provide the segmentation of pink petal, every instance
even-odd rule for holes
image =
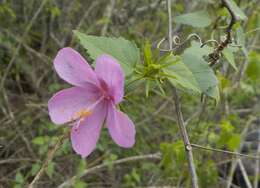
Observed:
[[[61,78],[67,82],[73,85],[78,86],[84,86],[89,83],[96,84],[98,83],[97,80],[95,73],[88,63],[86,61],[78,52],[71,48],[67,47],[60,50],[54,60],[54,66],[56,71],[60,77]]]
[[[122,147],[128,148],[133,146],[135,142],[135,133],[136,133],[134,124],[128,116],[122,112],[116,109],[117,108],[113,105],[111,103],[108,107],[108,112],[107,119],[106,121],[109,132],[115,143]]]
[[[94,103],[99,99],[98,90],[94,85],[90,85],[86,88],[74,87],[67,89],[62,90],[55,94],[48,102],[48,109],[51,120],[56,124],[63,124],[67,122],[72,121],[75,116],[75,114],[81,111],[82,110],[87,109],[90,105]]]
[[[74,126],[71,131],[71,136],[72,146],[75,152],[79,154],[84,158],[88,156],[95,148],[101,131],[102,125],[104,121],[106,114],[107,110],[106,105],[105,103],[100,103],[95,109],[94,113],[90,116],[86,118],[81,122],[79,126],[75,125]]]
[[[109,92],[113,97],[114,101],[116,104],[122,101],[124,93],[124,74],[122,69],[120,65],[117,61],[117,60],[112,57],[108,55],[100,55],[96,60],[96,64],[95,71],[96,73],[99,77],[100,78],[105,81],[109,88]]]

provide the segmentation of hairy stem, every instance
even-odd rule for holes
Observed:
[[[228,44],[232,43],[232,38],[231,34],[233,25],[236,23],[237,19],[234,12],[232,10],[229,3],[228,4],[228,0],[221,0],[221,1],[223,5],[228,11],[231,17],[231,19],[229,24],[226,30],[226,39],[224,41],[220,41],[219,44],[215,50],[210,54],[209,55],[210,60],[211,58],[210,65],[211,66],[212,66],[217,63],[220,57],[220,53],[228,46]]]

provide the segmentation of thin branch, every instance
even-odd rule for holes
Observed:
[[[23,43],[22,39],[16,36],[8,30],[3,30],[3,31],[15,40],[16,40],[17,43],[21,43],[24,48],[29,52],[36,56],[36,57],[40,59],[44,62],[49,65],[52,60],[51,59],[51,58],[44,54],[36,51],[36,50],[29,46],[24,42]]]
[[[23,133],[20,129],[19,127],[16,119],[14,113],[13,113],[9,104],[8,98],[6,93],[3,87],[3,98],[4,100],[7,104],[7,108],[6,108],[11,121],[14,123],[14,129],[18,134],[20,138],[21,136],[22,141],[26,144],[25,145],[30,153],[31,153],[32,157],[35,158],[35,154],[32,148],[31,147],[29,140],[25,137]]]
[[[229,12],[231,16],[231,20],[227,28],[227,32],[226,30],[228,37],[227,37],[230,41],[231,37],[231,31],[233,26],[236,22],[237,21],[236,14],[235,14],[230,6],[230,3],[228,1],[230,0],[222,0],[223,6],[226,7]]]
[[[256,28],[246,32],[245,35],[252,34],[250,33],[256,32],[260,30],[260,27],[258,27]]]
[[[101,31],[101,35],[103,36],[106,35],[109,23],[110,23],[110,20],[112,16],[113,10],[115,5],[115,1],[117,0],[110,0],[110,2],[107,6],[104,16],[107,20],[103,27]]]
[[[226,188],[230,188],[231,187],[234,174],[236,168],[238,164],[238,160],[236,157],[236,159],[232,161],[230,170],[228,175]],[[252,122],[256,120],[256,117],[250,117],[248,121],[246,122],[245,127],[242,133],[241,134],[241,140],[244,140],[245,136],[248,131],[249,128],[252,123]],[[243,146],[242,141],[238,150],[239,153],[241,151]]]
[[[63,143],[63,142],[68,136],[67,131],[64,135],[60,136],[60,137],[53,148],[54,149],[49,150],[48,155],[47,153],[47,158],[41,167],[41,168],[36,175],[32,181],[29,185],[28,188],[34,188],[34,187],[41,177],[48,166],[48,165],[52,160],[56,152],[60,147]]]
[[[46,0],[42,1],[38,9],[32,18],[30,22],[27,26],[21,38],[21,40],[18,44],[12,57],[8,65],[2,78],[0,88],[4,88],[5,81],[12,67],[15,62],[16,57],[17,57],[22,46],[22,43],[25,38],[35,22],[43,8],[47,2],[49,0]]]
[[[246,70],[246,68],[248,64],[248,58],[246,58],[242,63],[239,68],[239,70],[235,78],[233,86],[234,85],[236,88],[239,85],[240,81],[244,75]],[[253,48],[251,47],[253,46],[259,41],[260,33],[259,31],[257,34],[256,32],[256,34],[252,40],[251,45],[251,46],[248,47],[248,51],[249,51]]]
[[[259,178],[259,166],[260,162],[258,158],[255,163],[255,173],[254,184],[254,188],[258,188]],[[259,142],[257,149],[257,154],[259,157],[260,153],[260,144]]]
[[[218,177],[218,178],[221,182],[222,180],[224,184],[225,182],[226,184],[227,180],[221,177]],[[238,186],[232,183],[232,188],[242,188]]]
[[[241,159],[238,159],[238,164],[242,173],[242,175],[244,178],[247,188],[252,188],[251,182],[250,181],[248,177],[248,175],[242,162]]]
[[[153,159],[160,160],[161,158],[161,154],[159,153],[156,153],[152,154],[140,155],[136,156],[128,157],[121,159],[113,161],[110,163],[105,163],[92,167],[93,168],[86,169],[81,173],[70,178],[58,186],[58,188],[63,188],[74,184],[72,183],[77,179],[82,177],[90,173],[92,173],[96,171],[101,169],[110,165],[115,165],[130,162],[141,160]]]
[[[194,144],[190,143],[192,144],[189,144],[195,148],[198,148],[199,149],[211,151],[223,153],[231,155],[238,156],[251,159],[255,159],[260,160],[260,157],[251,155],[244,154],[237,152],[235,152],[227,150],[218,149],[202,146],[203,145]]]
[[[175,104],[175,109],[177,116],[178,124],[182,137],[183,142],[185,146],[186,155],[188,160],[188,164],[192,182],[192,187],[194,188],[198,188],[198,180],[196,172],[194,160],[193,161],[192,147],[190,144],[190,143],[187,131],[185,126],[181,109],[181,107],[180,100],[176,89],[174,86],[173,91],[174,98]],[[167,0],[168,18],[169,23],[168,24],[168,34],[169,46],[169,50],[172,50],[173,46],[172,45],[172,23],[171,4],[171,0]]]
[[[0,164],[2,165],[3,164],[10,164],[24,162],[40,162],[38,160],[30,158],[12,158],[8,159],[0,160]]]
[[[140,7],[136,9],[136,13],[139,14],[149,10],[152,10],[158,8],[159,5],[160,7],[160,4],[164,4],[165,3],[161,1],[163,0],[158,0],[148,5],[141,7]]]
[[[85,12],[81,19],[80,20],[75,28],[75,30],[79,30],[82,26],[83,25],[85,20],[89,17],[89,15],[93,9],[94,11],[96,7],[97,6],[101,3],[98,1],[92,1],[92,3],[91,4]],[[73,42],[74,44],[75,37],[76,36],[72,35],[72,38],[70,42],[69,41],[69,46],[72,46]]]

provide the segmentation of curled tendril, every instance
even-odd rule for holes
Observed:
[[[176,45],[181,45],[181,40],[179,36],[175,35],[174,37],[173,35],[173,43]]]
[[[161,39],[158,43],[156,47],[158,48],[156,49],[159,49],[161,51],[170,51],[165,49],[160,48],[161,44],[165,41],[165,37]]]
[[[230,46],[235,47],[242,47],[242,45],[240,44],[229,44]]]
[[[174,36],[173,37],[172,41],[173,43],[176,47],[171,50],[162,48],[160,47],[162,43],[167,39],[165,38],[163,38],[158,42],[157,47],[160,51],[169,52],[173,51],[175,50],[189,41],[193,38],[197,39],[199,41],[200,45],[203,45],[202,41],[199,35],[198,35],[194,33],[193,33],[189,35],[188,36],[182,43],[180,37],[176,35]]]
[[[208,40],[201,44],[200,48],[201,46],[201,48],[205,46],[206,44],[211,43],[215,43],[218,47],[219,43],[217,40],[211,39],[209,40]]]

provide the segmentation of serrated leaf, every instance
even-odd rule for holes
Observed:
[[[181,60],[179,56],[175,56],[171,54],[169,56],[164,59],[165,63],[172,63],[171,66],[169,66],[163,69],[166,74],[171,76],[173,77],[168,77],[168,79],[174,86],[178,87],[180,86],[186,89],[194,91],[196,93],[201,93],[199,86],[193,74],[188,68]]]
[[[182,56],[182,60],[183,62],[189,69],[193,74],[198,84],[200,89],[204,94],[213,98],[217,100],[219,99],[218,80],[213,71],[209,66],[208,64],[203,58],[204,55],[208,55],[211,51],[210,48],[200,48],[200,44],[196,42],[193,42],[191,47],[187,48],[184,52]]]
[[[226,59],[235,70],[237,70],[237,67],[236,67],[234,55],[232,50],[228,47],[229,48],[225,48],[223,51],[223,54]]]
[[[244,13],[238,6],[235,2],[236,1],[231,0],[227,0],[226,3],[228,4],[232,11],[234,13],[237,20],[243,20],[247,19],[247,17]]]
[[[189,25],[195,27],[205,27],[210,25],[212,21],[209,16],[207,12],[205,11],[196,11],[198,12],[189,13],[177,16],[174,20],[176,23]]]
[[[129,41],[123,38],[97,37],[99,36],[86,35],[78,31],[74,31],[74,33],[79,40],[81,44],[87,51],[91,58],[95,60],[97,57],[103,54],[108,54],[112,56],[118,60],[122,67],[124,71],[126,76],[127,76],[132,73],[136,64],[140,61],[140,57],[139,50],[135,44],[135,43]]]

